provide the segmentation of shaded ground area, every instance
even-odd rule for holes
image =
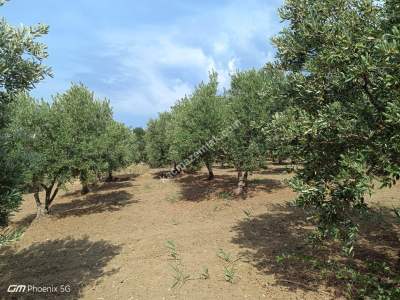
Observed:
[[[32,299],[61,297],[65,299],[76,299],[82,296],[82,290],[85,286],[93,284],[98,280],[106,280],[107,277],[118,271],[117,269],[105,272],[103,269],[111,259],[119,253],[121,247],[104,241],[90,241],[88,238],[76,239],[68,237],[64,239],[59,239],[33,244],[26,248],[20,250],[8,249],[1,249],[0,254],[1,258],[0,265],[0,295],[7,295],[6,290],[10,284],[27,285],[26,291],[23,294],[24,297],[31,297]],[[57,290],[51,293],[40,293],[40,296],[32,292],[28,292],[28,285],[39,287],[45,286],[50,287],[57,287]]]
[[[105,212],[114,212],[119,210],[128,205],[139,202],[131,194],[125,191],[120,191],[116,191],[108,192],[100,194],[96,192],[74,199],[69,202],[57,203],[56,201],[50,208],[50,218],[64,218],[72,216],[84,216],[90,214],[95,214]],[[18,226],[27,226],[33,222],[37,214],[35,213],[28,215],[16,222]],[[107,184],[104,190],[109,190],[110,184]]]
[[[180,185],[182,190],[182,199],[196,202],[206,200],[218,194],[225,193],[231,194],[237,186],[237,177],[229,174],[220,175],[216,175],[212,181],[207,180],[208,176],[203,174],[181,176],[176,179]],[[269,193],[284,187],[284,186],[280,180],[267,178],[259,179],[249,179],[246,197],[248,197],[253,195],[256,191],[264,191]]]
[[[380,282],[384,282],[389,274],[382,273],[383,268],[376,268],[380,264],[384,264],[396,273],[391,274],[392,279],[400,275],[400,270],[398,264],[399,235],[400,231],[394,219],[393,214],[389,209],[374,209],[367,215],[360,219],[361,225],[360,239],[356,246],[354,259],[347,257],[341,252],[341,248],[338,244],[330,243],[322,246],[314,247],[306,240],[314,228],[306,220],[306,216],[301,209],[288,205],[271,205],[268,212],[240,222],[233,229],[237,233],[232,242],[238,244],[243,250],[240,254],[248,259],[251,264],[264,273],[275,277],[276,285],[285,286],[292,290],[317,291],[324,287],[330,287],[336,297],[355,297],[354,290],[347,290],[349,281],[335,276],[347,268],[351,268],[355,272],[361,272],[375,278]],[[355,289],[363,288],[354,281]],[[375,269],[371,264],[375,264]]]
[[[242,199],[233,197],[232,192],[236,185],[236,172],[231,168],[215,168],[215,181],[208,182],[206,169],[194,174],[184,174],[172,180],[160,180],[158,176],[166,170],[151,170],[142,164],[117,174],[115,182],[101,183],[85,196],[81,196],[79,181],[68,187],[68,192],[57,197],[51,211],[52,217],[31,223],[36,212],[32,195],[27,195],[21,211],[14,216],[12,226],[28,226],[20,241],[0,249],[0,299],[11,297],[3,291],[10,284],[36,283],[53,284],[70,284],[72,293],[60,295],[59,299],[300,299],[336,299],[344,296],[343,284],[327,272],[322,276],[328,262],[344,263],[338,247],[333,245],[311,252],[305,236],[313,229],[308,224],[302,211],[287,205],[296,195],[285,185],[284,180],[290,177],[284,165],[274,165],[250,176],[248,198]],[[398,205],[400,187],[381,191],[378,198],[372,198],[369,202],[377,208],[374,214],[366,217],[370,226],[363,228],[362,239],[356,250],[357,255],[352,262],[358,270],[365,267],[364,260],[384,260],[393,267],[396,263],[398,244],[398,228],[392,224],[390,208]],[[47,294],[40,297],[55,298],[55,294]],[[173,287],[178,278],[187,278]],[[290,258],[291,253],[297,253],[300,258]],[[232,278],[232,283],[225,280],[228,273]],[[175,245],[174,252],[166,243]],[[286,255],[291,259],[279,259]],[[34,295],[30,299],[40,299]],[[220,254],[225,253],[225,260]]]

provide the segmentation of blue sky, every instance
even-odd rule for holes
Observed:
[[[283,0],[217,1],[206,0],[190,1],[160,0],[156,1],[100,0],[60,1],[50,0],[12,0],[0,9],[0,14],[14,25],[44,23],[50,25],[49,35],[42,39],[48,46],[49,57],[45,62],[52,67],[54,77],[42,81],[31,94],[49,99],[51,95],[66,90],[72,82],[83,82],[100,97],[107,97],[111,101],[116,119],[130,126],[144,126],[150,118],[156,117],[158,112],[165,111],[178,99],[191,92],[198,83],[207,79],[209,70],[214,69],[218,72],[221,87],[229,88],[229,74],[236,71],[261,66],[274,58],[274,52],[270,39],[282,29],[277,10],[282,4]]]

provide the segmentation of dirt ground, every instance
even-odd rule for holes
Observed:
[[[144,166],[135,166],[118,175],[118,181],[102,184],[85,196],[80,196],[78,183],[71,185],[67,191],[56,198],[51,217],[32,223],[35,211],[32,195],[27,195],[21,210],[13,219],[12,226],[28,226],[22,238],[9,246],[0,248],[0,299],[41,299],[45,298],[70,299],[296,299],[335,299],[342,298],[343,283],[323,279],[311,269],[301,264],[278,264],[276,257],[282,254],[305,249],[305,238],[311,227],[306,223],[303,212],[287,204],[296,197],[282,180],[290,176],[285,172],[285,166],[273,165],[266,170],[253,174],[250,178],[249,194],[246,199],[235,199],[230,193],[234,188],[236,175],[233,169],[215,169],[216,177],[213,182],[207,181],[204,171],[172,180],[160,181],[159,170],[150,170]],[[391,228],[378,217],[362,236],[365,247],[360,248],[359,255],[373,255],[392,259],[399,248],[399,229],[391,224]],[[400,187],[381,191],[370,200],[384,218],[389,208],[399,205]],[[20,284],[57,287],[57,292],[51,293],[7,294],[6,289],[11,284]],[[321,253],[321,259],[327,259],[335,255],[334,248]],[[61,286],[68,291],[60,292]],[[227,281],[227,275],[232,282]]]

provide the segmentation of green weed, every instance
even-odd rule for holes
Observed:
[[[232,283],[234,282],[236,272],[234,266],[225,266],[224,269],[224,277],[227,282]]]
[[[19,240],[22,236],[26,229],[25,227],[22,227],[18,228],[9,232],[3,233],[5,234],[0,234],[0,246],[2,246]]]
[[[170,240],[168,240],[167,239],[166,246],[169,250],[170,252],[170,256],[175,260],[179,260],[179,255],[177,251],[176,246],[174,242]]]

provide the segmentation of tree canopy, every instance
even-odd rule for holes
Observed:
[[[201,83],[196,87],[192,95],[184,97],[172,108],[171,114],[172,116],[168,132],[168,136],[170,143],[169,155],[172,160],[177,161],[182,161],[189,158],[192,154],[198,151],[208,143],[211,139],[219,134],[222,128],[222,117],[223,107],[221,98],[217,96],[218,81],[217,80],[217,73],[214,72],[209,74],[209,83]],[[209,180],[213,179],[214,176],[212,168],[218,149],[217,147],[211,147],[202,152],[193,164],[197,165],[202,161],[207,168],[209,173]]]
[[[10,145],[8,137],[4,132],[5,127],[9,121],[9,112],[8,104],[15,100],[16,94],[23,91],[28,91],[34,87],[37,83],[47,76],[51,75],[50,70],[47,66],[43,65],[43,61],[47,56],[46,45],[37,41],[40,37],[47,34],[48,30],[48,26],[41,24],[34,26],[26,26],[14,27],[7,23],[5,19],[1,17],[0,22],[0,126],[0,226],[7,224],[9,215],[18,208],[21,198],[19,192],[19,188],[22,181],[22,172],[21,165],[15,161],[10,160]],[[0,9],[5,2],[0,0]]]
[[[71,179],[72,175],[70,167],[72,161],[70,155],[70,137],[65,129],[64,121],[56,111],[55,106],[43,101],[38,101],[23,93],[18,96],[16,101],[11,104],[11,121],[7,129],[7,134],[13,137],[11,156],[16,161],[21,161],[23,166],[23,182],[33,190],[38,212],[38,216],[48,213],[50,205],[54,200],[61,186]],[[44,202],[40,200],[40,192],[43,188],[45,192],[45,197]]]
[[[147,160],[150,166],[155,167],[160,167],[168,165],[170,161],[168,153],[170,147],[167,135],[167,128],[169,123],[171,119],[171,115],[169,112],[159,113],[159,118],[150,120],[147,125],[145,137],[145,144]]]
[[[288,0],[280,13],[287,26],[274,40],[278,50],[277,56],[281,67],[288,73],[288,87],[285,94],[293,101],[293,105],[284,113],[277,115],[273,123],[276,143],[281,145],[281,149],[290,150],[291,156],[302,161],[302,166],[290,184],[299,194],[298,203],[317,212],[319,228],[319,237],[340,237],[346,241],[348,253],[352,252],[352,242],[358,229],[350,213],[352,209],[365,210],[365,195],[372,192],[375,180],[379,180],[384,185],[391,185],[400,177],[399,144],[399,78],[399,51],[398,4],[389,0],[386,7],[379,2],[366,0],[316,1]],[[397,14],[392,10],[397,8]]]
[[[71,169],[74,175],[79,176],[82,184],[82,192],[87,194],[90,181],[94,179],[95,175],[100,169],[102,165],[101,149],[102,139],[102,134],[105,132],[108,125],[112,120],[112,111],[108,101],[96,99],[93,93],[88,88],[81,84],[73,84],[65,93],[57,95],[54,100],[54,106],[63,122],[64,130],[68,135],[70,142]]]
[[[266,124],[272,120],[272,116],[275,111],[280,109],[279,87],[284,81],[284,76],[282,72],[270,65],[260,70],[251,70],[237,73],[232,75],[231,88],[227,95],[227,104],[225,119],[225,127],[236,122],[239,124],[227,137],[224,141],[224,148],[228,159],[237,169],[239,178],[237,194],[242,194],[247,184],[248,173],[256,170],[263,166],[267,157],[267,145],[263,129]]]

